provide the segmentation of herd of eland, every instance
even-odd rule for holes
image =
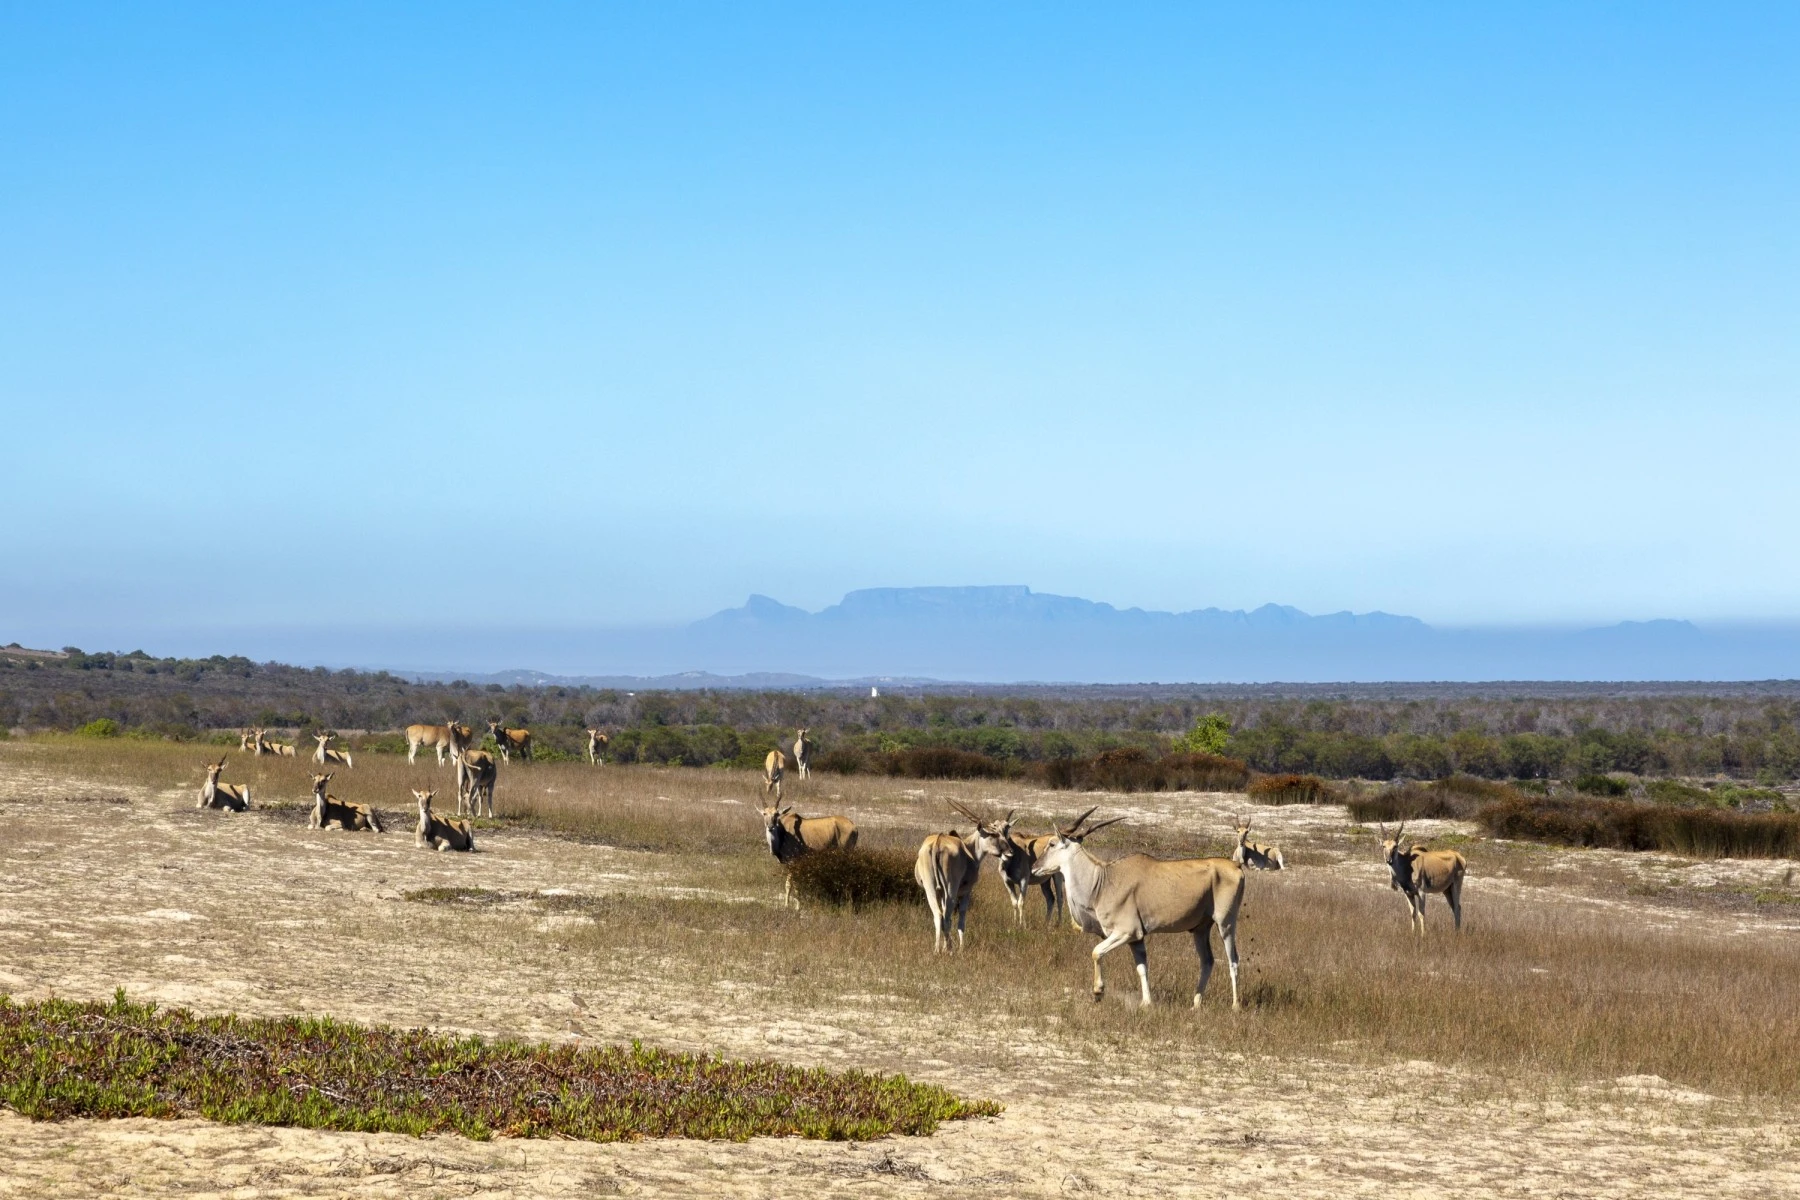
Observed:
[[[991,860],[1012,906],[1015,925],[1025,927],[1028,892],[1039,888],[1050,928],[1062,919],[1099,939],[1092,951],[1094,1000],[1106,992],[1101,961],[1115,949],[1130,948],[1143,1006],[1152,1004],[1145,941],[1153,933],[1189,934],[1200,963],[1192,1003],[1200,1006],[1215,965],[1212,937],[1217,932],[1229,971],[1233,1008],[1240,1008],[1238,928],[1249,870],[1284,871],[1288,866],[1281,848],[1251,840],[1251,818],[1239,817],[1231,857],[1161,859],[1138,853],[1104,861],[1084,845],[1089,837],[1125,818],[1093,822],[1094,807],[1047,833],[1027,834],[1013,828],[1015,810],[998,819],[982,816],[957,800],[950,806],[972,823],[970,832],[931,832],[920,845],[912,869],[930,917],[934,951],[961,949],[966,945],[966,920],[983,863]],[[789,748],[776,747],[764,757],[762,818],[768,850],[786,871],[781,905],[798,904],[792,872],[795,862],[812,853],[855,850],[859,836],[855,823],[843,815],[802,816],[781,800],[787,772],[810,779],[813,745],[809,729],[801,727]],[[457,816],[492,817],[499,764],[532,760],[532,733],[488,721],[494,751],[475,748],[473,727],[451,720],[442,725],[414,724],[405,729],[409,765],[422,747],[455,767]],[[1381,857],[1389,869],[1389,886],[1402,894],[1411,928],[1423,937],[1427,896],[1443,895],[1460,932],[1466,861],[1460,853],[1406,841],[1404,822],[1391,835],[1381,826]],[[371,806],[342,801],[327,791],[334,772],[314,773],[311,828],[383,833],[381,818]],[[436,790],[414,789],[419,847],[468,852],[475,845],[471,823],[440,818],[431,809]],[[198,807],[243,811],[250,806],[250,788],[220,782],[226,759],[207,764]],[[244,731],[239,747],[256,755],[296,756],[291,744],[270,741],[262,727]],[[329,747],[334,733],[317,733],[313,764],[353,768],[352,754]],[[588,761],[603,764],[609,735],[588,727]]]
[[[1155,933],[1186,933],[1192,938],[1200,964],[1192,1004],[1200,1006],[1216,962],[1211,938],[1217,932],[1229,971],[1234,1009],[1240,1007],[1238,929],[1248,870],[1286,871],[1283,850],[1251,840],[1251,818],[1236,821],[1237,842],[1230,857],[1160,859],[1139,853],[1102,861],[1083,844],[1091,835],[1125,818],[1092,822],[1094,807],[1049,834],[1025,835],[1012,828],[1013,810],[998,820],[982,816],[959,802],[949,805],[974,824],[967,834],[954,830],[926,835],[914,860],[913,875],[926,900],[935,952],[965,947],[967,917],[983,862],[992,860],[1012,905],[1017,926],[1024,928],[1027,889],[1036,884],[1043,892],[1047,923],[1054,928],[1059,909],[1074,927],[1101,939],[1092,950],[1094,1000],[1105,996],[1102,960],[1115,949],[1128,946],[1134,962],[1142,1005],[1152,1004],[1145,939]],[[765,759],[764,794],[776,796],[762,811],[769,850],[788,871],[783,893],[784,908],[793,896],[792,866],[803,854],[857,846],[855,823],[841,815],[802,816],[780,802],[780,788],[790,757],[778,748]],[[1404,824],[1390,837],[1382,826],[1382,858],[1390,871],[1390,885],[1406,899],[1411,927],[1423,937],[1425,897],[1443,894],[1461,931],[1461,891],[1468,864],[1460,853],[1403,841]]]
[[[533,740],[530,730],[507,728],[497,719],[486,722],[496,750],[476,749],[474,727],[451,719],[442,725],[414,724],[405,729],[409,764],[415,764],[419,748],[433,749],[440,768],[448,757],[456,772],[456,817],[493,817],[499,763],[510,763],[515,755],[524,763],[533,760]],[[313,799],[309,828],[385,833],[379,813],[371,805],[344,801],[328,792],[334,771],[311,775]],[[419,847],[466,852],[474,848],[474,829],[468,820],[447,820],[433,812],[436,789],[411,790],[419,814],[415,840]],[[205,763],[205,778],[196,807],[242,812],[250,807],[250,787],[220,782],[228,759],[222,755],[218,761]],[[293,744],[270,740],[267,729],[258,727],[240,731],[239,750],[258,757],[297,758]],[[317,745],[310,761],[321,767],[336,766],[354,769],[353,752],[331,747],[336,734],[325,730],[312,735]],[[595,765],[603,763],[609,736],[598,729],[588,728],[588,759]]]

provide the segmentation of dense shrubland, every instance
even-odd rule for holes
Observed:
[[[1440,685],[1395,685],[1331,697],[1317,687],[1032,688],[894,693],[874,699],[848,688],[799,691],[650,691],[410,682],[395,675],[254,663],[245,658],[155,659],[141,653],[29,657],[0,651],[0,727],[192,739],[256,724],[303,734],[319,728],[361,732],[352,743],[372,751],[402,748],[394,731],[411,722],[497,719],[534,729],[541,755],[552,759],[584,753],[587,724],[612,731],[611,757],[620,762],[751,766],[801,724],[812,727],[820,767],[846,772],[976,778],[1027,774],[1037,763],[1055,781],[1099,769],[1166,775],[1171,767],[1144,766],[1175,754],[1236,758],[1254,772],[1340,779],[1439,779],[1452,773],[1490,779],[1596,781],[1617,773],[1645,776],[1729,776],[1770,785],[1800,777],[1800,684],[1727,685],[1707,690],[1694,685]],[[1139,766],[1105,768],[1078,764],[1130,748],[1143,752]]]

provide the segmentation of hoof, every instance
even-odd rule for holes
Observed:
[[[1103,991],[1096,991],[1092,993],[1092,1000],[1097,1003],[1103,999]]]

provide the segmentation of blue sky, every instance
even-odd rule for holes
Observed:
[[[1800,10],[1790,6],[1060,5],[0,5],[0,400],[10,452],[0,642],[255,650],[275,628],[328,656],[333,630],[404,625],[574,627],[684,621],[761,592],[816,610],[854,587],[1011,582],[1128,605],[1388,609],[1443,624],[1800,618],[1800,221]]]

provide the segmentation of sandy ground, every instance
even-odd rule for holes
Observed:
[[[381,837],[304,831],[287,815],[196,813],[187,793],[131,794],[13,772],[0,785],[0,987],[16,997],[106,997],[115,989],[200,1010],[265,1014],[310,1011],[369,1021],[551,1039],[644,1040],[679,1048],[903,1072],[1007,1105],[1002,1117],[947,1124],[936,1136],[851,1145],[761,1138],[742,1145],[676,1140],[622,1145],[349,1134],[159,1121],[37,1123],[0,1111],[0,1195],[425,1196],[707,1195],[716,1196],[1054,1195],[1515,1196],[1800,1196],[1800,1113],[1715,1100],[1644,1076],[1556,1096],[1508,1097],[1507,1089],[1420,1061],[1378,1070],[1304,1061],[1226,1062],[1222,1056],[1121,1057],[1098,1068],[1053,1046],[1026,1042],[996,1056],[992,1031],[964,1013],[896,1023],[865,1002],[806,1012],[769,1012],[745,997],[672,979],[652,962],[578,960],[557,945],[555,919],[501,909],[473,917],[399,899],[404,890],[441,885],[595,893],[678,891],[652,856],[524,833],[491,833],[473,857],[415,851],[409,830]],[[1158,799],[1123,803],[1147,823],[1243,807],[1242,797]],[[1635,857],[1629,871],[1739,873],[1746,884],[1782,881],[1794,864],[1693,865]],[[1311,822],[1343,822],[1317,809],[1263,813],[1258,833],[1304,848]],[[1715,922],[1722,932],[1752,931],[1740,914],[1645,907],[1654,920]],[[1380,880],[1376,862],[1323,867]],[[1574,902],[1624,904],[1569,890]],[[1764,933],[1792,934],[1758,917]]]

